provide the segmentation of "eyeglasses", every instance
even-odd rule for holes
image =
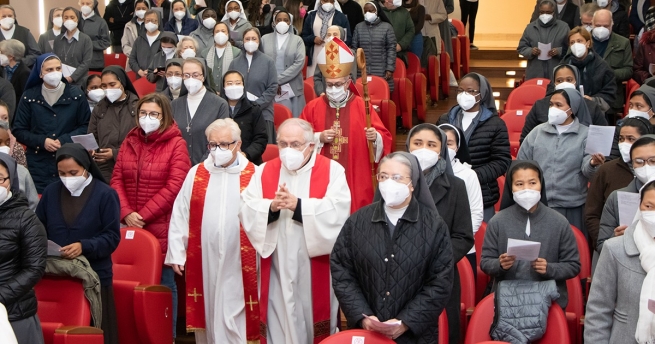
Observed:
[[[207,147],[210,151],[214,151],[218,148],[220,149],[218,150],[225,151],[230,150],[230,146],[235,144],[237,142],[235,139],[235,141],[227,143],[223,142],[219,143],[211,142],[207,145]]]
[[[647,159],[646,160],[638,158],[632,160],[633,169],[634,168],[636,168],[645,166],[647,163],[647,165],[652,167],[655,166],[655,157],[651,157]]]
[[[151,23],[158,24],[158,21],[153,19],[147,19],[146,18],[145,23]]]
[[[158,119],[160,118],[162,114],[160,112],[154,111],[148,112],[144,110],[140,110],[138,114],[139,118],[143,118],[148,117],[151,119]]]
[[[278,146],[281,150],[282,149],[290,147],[294,149],[299,150],[307,143],[305,141],[304,143],[298,142],[296,141],[291,143],[283,142],[278,141]]]
[[[481,92],[478,90],[466,90],[458,89],[457,92],[458,95],[462,93],[466,93],[470,95],[476,96]]]
[[[383,182],[389,179],[390,178],[394,181],[399,182],[405,179],[410,179],[410,177],[404,176],[397,174],[389,175],[385,173],[379,173],[376,175],[378,182]]]
[[[195,79],[200,79],[198,78],[203,77],[203,74],[199,73],[195,73],[191,74],[188,73],[184,73],[183,76],[184,79],[194,78]]]
[[[6,178],[4,177],[0,177],[0,184],[6,183],[4,182],[8,180],[11,178],[7,177]]]
[[[339,88],[344,86],[347,82],[346,80],[346,82],[332,83],[327,83],[326,81],[326,86],[329,87],[337,87]]]
[[[175,73],[171,72],[172,73],[166,73],[166,77],[181,77],[183,76],[182,73],[176,72]]]

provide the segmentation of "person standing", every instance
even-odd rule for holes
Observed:
[[[436,48],[437,55],[444,53],[441,49],[441,41],[444,34],[448,36],[448,41],[443,37],[445,52],[452,56],[452,44],[450,40],[450,29],[443,30],[444,25],[448,28],[448,17],[447,8],[444,4],[444,0],[432,1],[419,0],[419,4],[423,5],[425,9],[425,16],[421,33],[422,35],[431,39]],[[445,31],[443,34],[441,30]]]
[[[200,24],[196,30],[190,34],[190,37],[195,39],[198,45],[198,50],[196,56],[200,57],[202,52],[207,50],[214,45],[214,28],[216,25],[218,19],[216,11],[208,8],[201,11],[197,16],[197,18]]]
[[[138,36],[146,33],[145,25],[145,14],[150,5],[148,0],[136,0],[134,3],[134,16],[125,26],[123,36],[121,39],[121,43],[122,51],[128,58],[126,69],[126,71],[130,71],[129,62],[129,58],[131,54],[134,43]]]
[[[345,27],[353,34],[357,25],[365,20],[362,6],[354,0],[338,0],[343,13],[347,18],[349,23],[349,27]]]
[[[71,74],[65,77],[68,83],[80,85],[85,81],[92,63],[93,53],[93,43],[90,37],[81,31],[78,26],[80,19],[80,13],[72,7],[68,7],[64,9],[62,16],[64,20],[64,27],[63,34],[56,38],[53,47],[53,53],[60,58],[62,63],[76,69]]]
[[[182,0],[176,0],[172,2],[172,9],[173,17],[166,21],[164,28],[165,31],[172,32],[179,36],[187,36],[189,35],[198,28],[198,21],[192,18],[189,13],[186,5],[186,1]]]
[[[305,45],[307,60],[307,75],[314,75],[316,67],[316,58],[320,52],[325,46],[327,39],[327,30],[329,26],[336,25],[346,29],[346,35],[341,39],[350,45],[352,33],[348,28],[350,28],[350,24],[347,18],[342,11],[339,3],[334,0],[317,0],[313,10],[306,15],[302,30],[301,36]]]
[[[98,9],[98,0],[79,0],[82,15],[79,21],[79,27],[80,31],[86,34],[90,37],[93,44],[93,53],[89,69],[93,71],[102,71],[104,67],[104,51],[111,46],[109,35],[109,29],[107,23],[100,15]]]
[[[248,20],[242,3],[238,0],[228,0],[225,5],[225,14],[220,21],[228,25],[231,36],[230,37],[235,46],[241,48],[245,40],[244,36],[247,31],[253,27]]]
[[[202,54],[208,66],[208,70],[211,74],[209,78],[211,89],[219,93],[221,92],[223,83],[223,76],[228,71],[232,61],[242,53],[242,50],[234,46],[229,42],[230,34],[230,30],[228,24],[219,21],[213,28],[213,39],[214,44],[209,46]]]
[[[55,7],[50,10],[47,28],[47,31],[40,35],[38,41],[38,45],[40,52],[45,53],[52,52],[55,38],[60,35],[63,25],[63,17],[62,19],[63,7]]]
[[[415,35],[414,23],[413,22],[409,11],[402,6],[402,0],[382,0],[382,11],[388,19],[394,30],[396,43],[396,56],[405,62],[406,66],[408,64],[406,54],[409,50]]]
[[[479,2],[478,0],[461,0],[459,1],[461,13],[461,20],[464,26],[469,25],[469,30],[470,48],[474,50],[478,49],[474,44],[475,27],[475,23],[478,10]],[[558,0],[558,3],[562,1],[567,1],[565,0]]]
[[[30,68],[32,68],[38,56],[41,55],[38,45],[34,37],[28,29],[16,23],[16,14],[14,8],[9,5],[0,5],[0,41],[12,39],[16,39],[25,45],[25,56],[22,61]]]
[[[163,51],[160,41],[161,38],[167,35],[162,32],[162,23],[160,15],[158,11],[150,9],[144,13],[145,22],[144,26],[146,30],[138,36],[134,42],[128,61],[130,69],[135,72],[137,78],[146,77],[151,63],[155,56]],[[169,52],[164,52],[167,58],[173,58],[175,47],[171,47]],[[177,43],[176,37],[171,37],[171,41]]]
[[[267,162],[257,169],[250,183],[242,194],[242,204],[239,217],[250,241],[260,257],[260,318],[266,329],[261,335],[271,343],[303,344],[320,341],[336,331],[338,304],[330,285],[329,255],[340,231],[348,216],[350,207],[350,194],[343,167],[336,162],[314,152],[314,134],[310,124],[302,119],[288,119],[279,126],[277,141],[281,156]]]
[[[113,0],[106,6],[103,18],[106,22],[110,33],[110,41],[113,54],[123,53],[121,41],[126,27],[126,24],[130,22],[134,16],[135,6],[135,0]]]
[[[414,36],[410,46],[409,51],[415,54],[419,59],[422,57],[423,45],[423,38],[422,31],[425,23],[426,11],[424,6],[419,3],[419,0],[404,0],[403,7],[405,7],[410,13],[414,26],[415,35]]]
[[[574,28],[574,27],[582,25],[582,17],[581,8],[578,6],[584,5],[585,1],[583,0],[555,0],[557,5],[555,18],[564,22],[568,24],[570,30]],[[540,1],[538,0],[533,13],[530,21],[532,22],[538,19],[540,12],[539,7]],[[460,0],[460,2],[466,0]]]

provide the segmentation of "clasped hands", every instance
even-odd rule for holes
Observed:
[[[506,253],[500,255],[499,259],[502,270],[509,270],[513,265],[516,260],[516,256],[511,256]],[[542,274],[542,275],[546,273],[547,269],[547,264],[548,264],[546,260],[542,258],[538,258],[530,263],[532,267],[537,273]]]
[[[387,331],[382,331],[372,326],[373,320],[378,321],[380,320],[375,316],[371,316],[362,320],[362,327],[363,329],[380,333],[389,338],[395,340],[408,330],[408,328],[402,321],[400,326],[390,327]],[[394,318],[386,321],[383,323],[392,323],[400,321]]]
[[[286,183],[282,183],[279,187],[278,191],[275,193],[275,197],[271,203],[270,208],[272,212],[277,212],[283,209],[287,209],[293,211],[295,211],[298,202],[298,198],[289,192],[288,188],[286,187]]]

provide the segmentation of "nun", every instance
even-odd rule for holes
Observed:
[[[134,3],[134,16],[131,21],[126,24],[121,42],[122,51],[128,58],[131,54],[135,40],[137,39],[139,35],[145,34],[146,30],[144,25],[145,23],[145,13],[150,7],[149,0],[136,0]],[[127,72],[131,70],[129,66],[129,60],[126,68]]]
[[[62,19],[63,7],[55,7],[50,10],[48,18],[47,31],[43,33],[39,36],[38,43],[39,50],[43,53],[53,52],[53,47],[56,37],[60,35],[62,30],[63,24],[63,17]]]
[[[330,265],[333,289],[348,323],[348,328],[361,328],[376,331],[375,322],[400,322],[400,326],[394,326],[380,333],[401,343],[438,343],[438,319],[451,297],[455,264],[448,227],[438,212],[417,159],[411,153],[395,152],[384,157],[380,162],[377,176],[379,187],[373,203],[360,209],[347,220],[339,234],[330,257]]]
[[[165,66],[167,61],[177,57],[175,52],[178,44],[178,36],[171,32],[165,31],[160,34],[158,42],[161,48],[155,55],[151,57],[149,65],[147,69],[147,73],[146,77],[149,82],[156,84],[155,92],[161,92],[166,88],[165,68],[160,68]]]
[[[205,58],[211,77],[209,77],[211,88],[220,93],[223,86],[223,75],[227,72],[232,61],[240,55],[242,50],[232,45],[229,40],[231,35],[230,32],[229,25],[223,22],[218,22],[213,29],[213,37],[211,41],[215,43],[202,52],[202,54]]]
[[[174,16],[165,24],[164,29],[166,31],[171,32],[179,36],[187,36],[189,35],[198,28],[198,21],[192,18],[189,12],[186,1],[182,0],[174,0],[171,5],[171,9]]]
[[[145,31],[139,33],[133,44],[131,52],[128,61],[130,69],[135,72],[138,79],[147,75],[149,67],[154,57],[162,52],[162,48],[160,42],[162,36],[163,26],[161,16],[159,11],[151,9],[145,12],[144,17],[144,25]],[[171,58],[174,53],[175,46],[171,50]],[[177,37],[175,36],[174,42],[177,44]]]
[[[65,79],[72,84],[82,85],[85,80],[92,65],[93,51],[94,44],[90,36],[80,31],[81,17],[81,13],[72,7],[67,7],[62,11],[62,16],[64,20],[64,28],[59,36],[54,40],[52,52],[60,58],[62,63],[75,69],[70,75],[65,75]]]
[[[60,246],[61,257],[65,259],[74,259],[82,255],[88,260],[93,270],[99,277],[101,288],[102,317],[100,327],[103,331],[105,344],[118,344],[118,329],[112,282],[113,278],[111,254],[118,246],[120,239],[120,203],[116,191],[109,186],[88,151],[81,144],[69,143],[62,146],[56,153],[56,166],[60,180],[52,183],[44,190],[36,214],[45,227],[48,239]]]
[[[102,71],[105,65],[104,58],[105,50],[110,47],[109,29],[107,23],[100,15],[98,8],[98,0],[82,0],[78,2],[81,4],[81,16],[79,22],[79,30],[90,37],[93,46],[92,57],[89,67],[90,71]]]
[[[576,89],[563,89],[554,92],[551,97],[548,122],[541,124],[530,132],[519,149],[518,160],[536,160],[543,168],[543,177],[547,183],[543,186],[548,192],[547,205],[565,216],[571,224],[581,230],[588,237],[584,224],[584,206],[586,199],[589,181],[596,171],[605,161],[605,157],[601,153],[590,154],[585,151],[586,146],[588,127],[580,123],[590,122],[590,115],[581,95]]]
[[[548,199],[544,175],[537,161],[515,160],[508,171],[500,211],[489,221],[482,248],[480,269],[493,278],[492,293],[496,290],[498,282],[505,280],[529,280],[534,281],[555,280],[560,297],[557,302],[564,310],[568,303],[568,295],[566,287],[566,280],[577,276],[580,270],[580,263],[576,241],[572,230],[566,218],[556,211],[547,206]],[[508,239],[537,242],[541,244],[538,257],[535,261],[517,260],[515,256],[507,254]]]
[[[243,48],[243,38],[244,32],[248,29],[253,27],[248,20],[242,3],[238,0],[228,0],[225,6],[225,14],[220,21],[228,25],[230,34],[230,38],[236,47]]]
[[[162,93],[164,95],[171,101],[177,99],[180,95],[182,87],[183,80],[182,69],[182,65],[184,60],[180,58],[174,58],[167,61],[165,66],[166,86]]]
[[[410,130],[406,144],[406,149],[418,159],[425,180],[439,214],[446,224],[449,231],[454,262],[458,262],[466,256],[474,244],[470,211],[465,182],[454,175],[448,153],[447,135],[434,124],[424,123],[416,126]],[[455,268],[451,297],[446,307],[449,327],[449,342],[458,344],[460,335],[460,297],[461,293],[458,272]]]
[[[199,24],[198,28],[189,35],[196,40],[198,44],[198,50],[197,55],[200,56],[201,52],[206,50],[213,45],[214,39],[214,28],[217,22],[218,18],[216,11],[210,8],[206,8],[196,15],[196,19],[198,20]]]

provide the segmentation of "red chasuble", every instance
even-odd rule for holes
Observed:
[[[311,258],[312,298],[312,305],[314,338],[313,343],[317,344],[330,335],[330,276],[329,255]],[[330,160],[317,154],[311,173],[309,197],[319,199],[325,197],[330,177]],[[261,303],[260,311],[261,325],[261,344],[267,344],[267,319],[271,266],[271,257],[268,258],[261,258],[261,293],[260,297]],[[277,158],[266,163],[262,175],[263,199],[274,199],[279,183],[281,160]]]
[[[300,117],[310,122],[317,133],[330,129],[335,129],[337,134],[333,143],[324,145],[320,153],[324,156],[338,162],[344,167],[351,194],[351,214],[362,207],[372,203],[374,192],[372,183],[371,168],[369,161],[368,145],[365,132],[366,124],[366,116],[364,102],[361,97],[354,95],[339,111],[339,117],[337,122],[337,111],[329,105],[327,98],[323,96],[316,99],[307,104]],[[372,127],[376,129],[382,138],[383,146],[383,156],[390,153],[392,144],[391,135],[371,105],[370,110]]]
[[[210,176],[209,172],[202,162],[198,167],[194,180],[190,205],[189,232],[185,277],[186,287],[186,326],[188,333],[200,329],[205,329],[206,324],[205,319],[203,280],[202,272],[201,229],[206,194]],[[259,343],[259,306],[258,302],[256,252],[252,246],[242,226],[240,232],[242,276],[243,279],[246,317],[246,336],[248,343]],[[246,167],[240,174],[240,193],[247,187],[255,171],[254,165],[250,161]]]

